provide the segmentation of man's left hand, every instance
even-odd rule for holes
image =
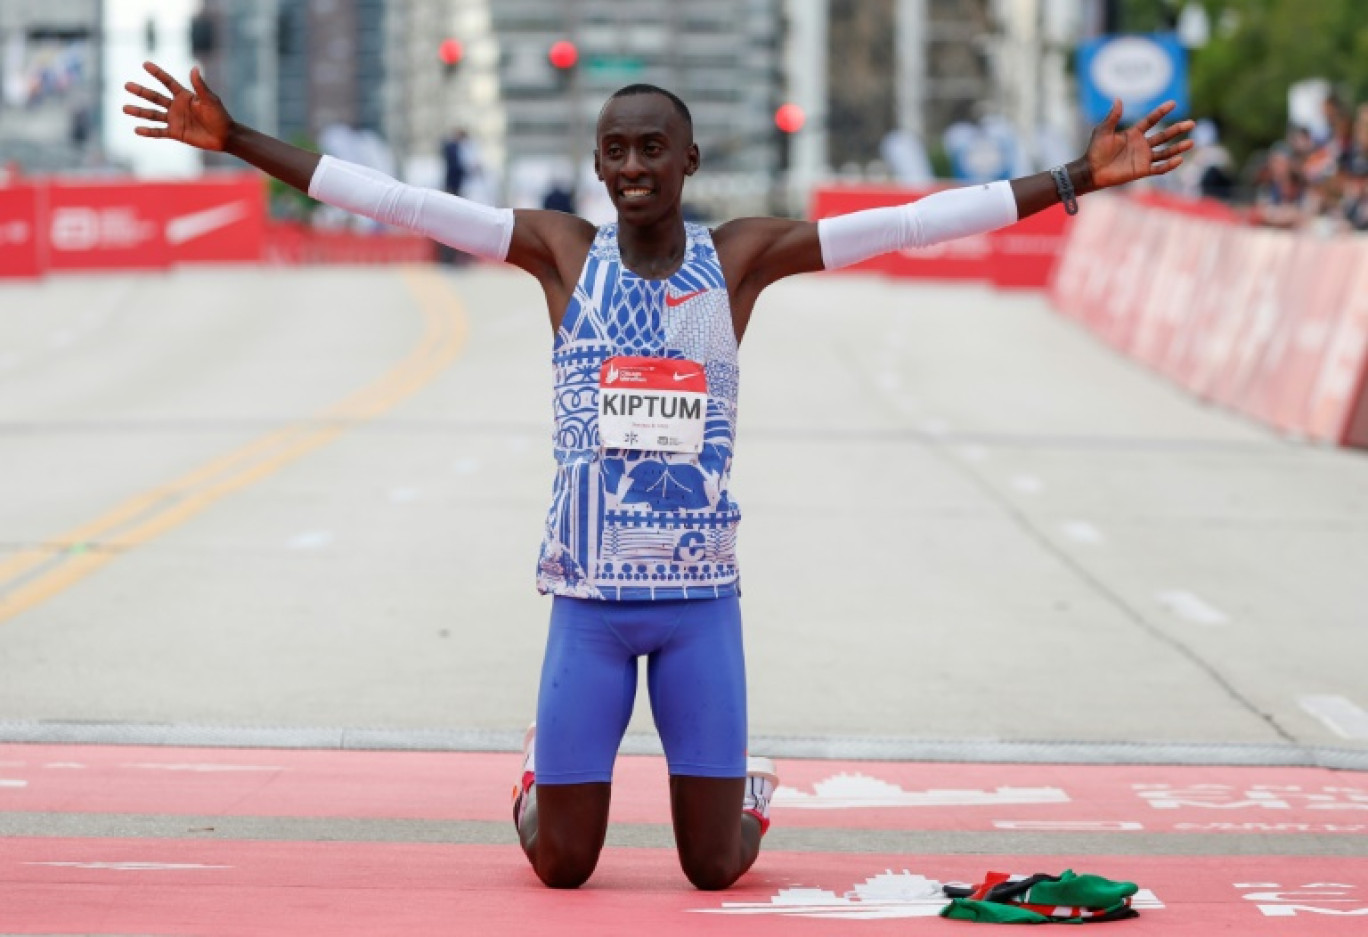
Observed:
[[[1094,186],[1099,189],[1123,184],[1138,179],[1168,173],[1183,162],[1181,154],[1194,147],[1191,140],[1174,141],[1194,127],[1192,120],[1180,121],[1150,135],[1150,131],[1177,106],[1173,101],[1165,102],[1129,128],[1119,129],[1123,108],[1120,100],[1115,100],[1106,118],[1094,128],[1084,158],[1088,166]]]

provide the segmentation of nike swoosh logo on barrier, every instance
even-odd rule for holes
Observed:
[[[707,292],[707,289],[701,289],[677,296],[672,296],[667,293],[665,301],[668,307],[676,307]]]
[[[239,200],[211,208],[172,218],[166,223],[165,234],[168,244],[176,246],[201,237],[234,223],[249,214],[246,201]]]

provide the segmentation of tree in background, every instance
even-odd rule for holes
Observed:
[[[1351,103],[1368,100],[1368,3],[1363,0],[1201,0],[1213,25],[1209,43],[1193,51],[1191,65],[1192,116],[1213,118],[1222,129],[1223,141],[1239,164],[1284,137],[1288,120],[1288,87],[1304,79],[1325,78]],[[1119,11],[1123,31],[1140,32],[1171,29],[1188,0],[1120,0]]]

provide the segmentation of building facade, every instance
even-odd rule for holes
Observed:
[[[392,148],[399,173],[430,182],[432,173],[404,171],[440,154],[441,142],[457,128],[467,131],[491,177],[516,176],[519,164],[559,167],[563,176],[589,161],[595,116],[607,96],[623,85],[641,80],[672,89],[689,104],[711,176],[759,176],[774,172],[782,151],[773,126],[773,110],[784,99],[781,59],[784,0],[694,0],[686,5],[668,0],[369,0],[203,0],[198,56],[242,120],[287,139],[314,143],[329,124],[375,132]],[[547,58],[553,42],[573,42],[579,55],[575,68],[559,72]],[[444,38],[460,43],[460,64],[445,66],[437,53]],[[505,186],[496,186],[491,197],[508,195]]]
[[[592,128],[601,104],[616,89],[632,82],[648,82],[670,89],[687,102],[694,117],[695,136],[713,169],[762,172],[775,166],[778,151],[771,131],[773,110],[781,101],[782,0],[536,0],[500,0],[490,4],[493,29],[500,45],[500,79],[510,153],[529,156],[551,156],[587,150],[592,143]],[[559,76],[547,59],[550,46],[561,39],[575,43],[580,58],[571,75]]]
[[[102,50],[109,41],[143,42],[145,37],[104,35],[101,0],[3,0],[0,4],[0,167],[13,162],[27,172],[79,169],[96,157],[99,144]]]
[[[1076,0],[829,0],[829,166],[854,171],[878,158],[890,132],[914,141],[932,156],[940,174],[953,171],[975,175],[970,165],[990,176],[1026,171],[1054,160],[1078,143],[1077,114],[1068,64],[1070,51],[1085,28],[1085,7]]]

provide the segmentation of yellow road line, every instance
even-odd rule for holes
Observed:
[[[425,322],[425,333],[414,351],[380,378],[328,410],[319,419],[270,433],[173,481],[125,501],[97,519],[64,534],[46,546],[24,550],[0,564],[0,587],[48,563],[54,565],[0,597],[0,623],[59,593],[109,563],[114,558],[182,524],[222,498],[263,479],[330,442],[355,425],[382,414],[429,383],[457,357],[466,337],[466,322],[460,302],[440,274],[418,267],[403,272],[404,282],[417,301]],[[88,550],[84,546],[97,540],[100,549]]]

